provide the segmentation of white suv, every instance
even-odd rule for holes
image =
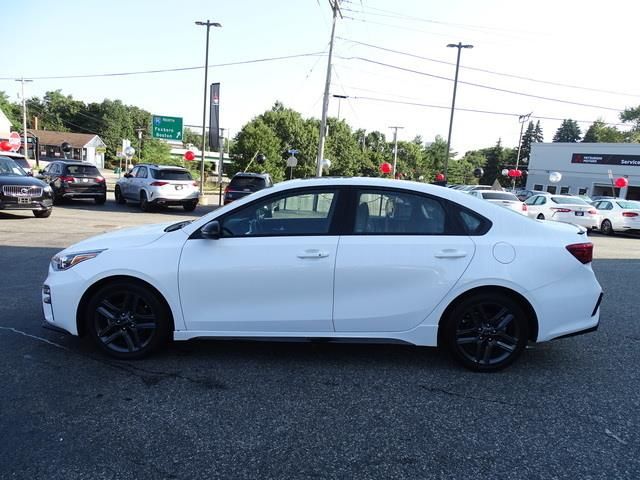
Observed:
[[[150,164],[139,164],[117,181],[115,188],[115,198],[117,203],[124,204],[127,200],[139,202],[140,208],[144,211],[149,211],[156,205],[170,206],[175,205],[182,205],[185,211],[193,211],[197,206],[199,194],[198,188],[189,171],[181,167]]]

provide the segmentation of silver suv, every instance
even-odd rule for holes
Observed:
[[[193,179],[189,171],[181,167],[150,164],[139,164],[117,181],[115,188],[115,198],[117,203],[124,204],[128,200],[138,202],[142,211],[149,211],[155,206],[165,206],[182,205],[185,211],[193,211],[197,206],[199,194],[198,185]]]

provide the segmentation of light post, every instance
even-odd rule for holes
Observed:
[[[25,82],[32,82],[33,80],[21,78],[15,80],[21,82],[21,96],[22,100],[23,120],[23,136],[24,146],[23,153],[27,162],[29,159],[27,138],[26,104],[25,91],[24,86]],[[36,167],[39,167],[38,156],[34,151],[34,155],[36,162]]]
[[[205,57],[204,80],[203,116],[202,127],[202,144],[201,157],[200,180],[200,203],[204,203],[204,168],[206,144],[206,120],[208,80],[208,70],[209,48],[210,27],[215,27],[219,28],[223,26],[219,23],[206,20],[206,22],[200,21],[196,21],[195,24],[199,26],[206,26],[206,42]]]
[[[394,129],[394,155],[393,166],[392,175],[394,179],[396,178],[397,160],[397,135],[398,129],[401,129],[405,127],[397,126],[391,126],[387,128]]]
[[[136,130],[139,142],[138,143],[138,163],[142,163],[141,162],[142,140],[144,128],[140,127],[136,129]]]
[[[444,169],[445,181],[448,181],[448,164],[451,140],[453,119],[455,107],[455,103],[457,86],[461,51],[462,48],[473,48],[473,45],[469,44],[463,44],[460,42],[457,44],[448,44],[447,47],[450,48],[458,48],[455,74],[453,94],[448,136],[445,159],[444,160]]]
[[[517,171],[519,168],[519,162],[521,151],[522,142],[523,128],[525,122],[527,122],[532,114],[532,112],[525,115],[521,115],[517,118],[520,124],[520,132],[518,148],[517,153],[517,157],[515,170]],[[514,177],[512,183],[512,190],[515,190],[516,178],[518,177]]]

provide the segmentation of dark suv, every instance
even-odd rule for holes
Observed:
[[[86,162],[72,161],[52,161],[45,169],[41,170],[38,177],[53,188],[54,202],[58,202],[63,199],[89,198],[94,200],[96,204],[104,204],[106,200],[107,189],[105,179],[95,165]]]
[[[0,210],[31,210],[36,217],[41,218],[45,218],[50,216],[52,211],[52,191],[50,187],[40,180],[32,177],[12,159],[6,156],[0,156]]]
[[[269,174],[265,173],[260,174],[254,173],[246,173],[244,172],[235,174],[226,188],[224,192],[224,203],[225,205],[235,200],[237,200],[259,190],[273,186],[272,180]]]

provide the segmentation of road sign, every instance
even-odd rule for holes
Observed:
[[[11,147],[11,151],[16,152],[14,151],[20,150],[19,149],[21,145],[21,137],[19,133],[15,132],[11,132],[9,138],[9,143]]]
[[[152,115],[152,137],[160,139],[182,141],[183,125],[183,119],[180,117],[172,117],[156,115]]]
[[[297,159],[295,156],[291,155],[286,161],[286,166],[289,167],[296,167],[297,165]]]

